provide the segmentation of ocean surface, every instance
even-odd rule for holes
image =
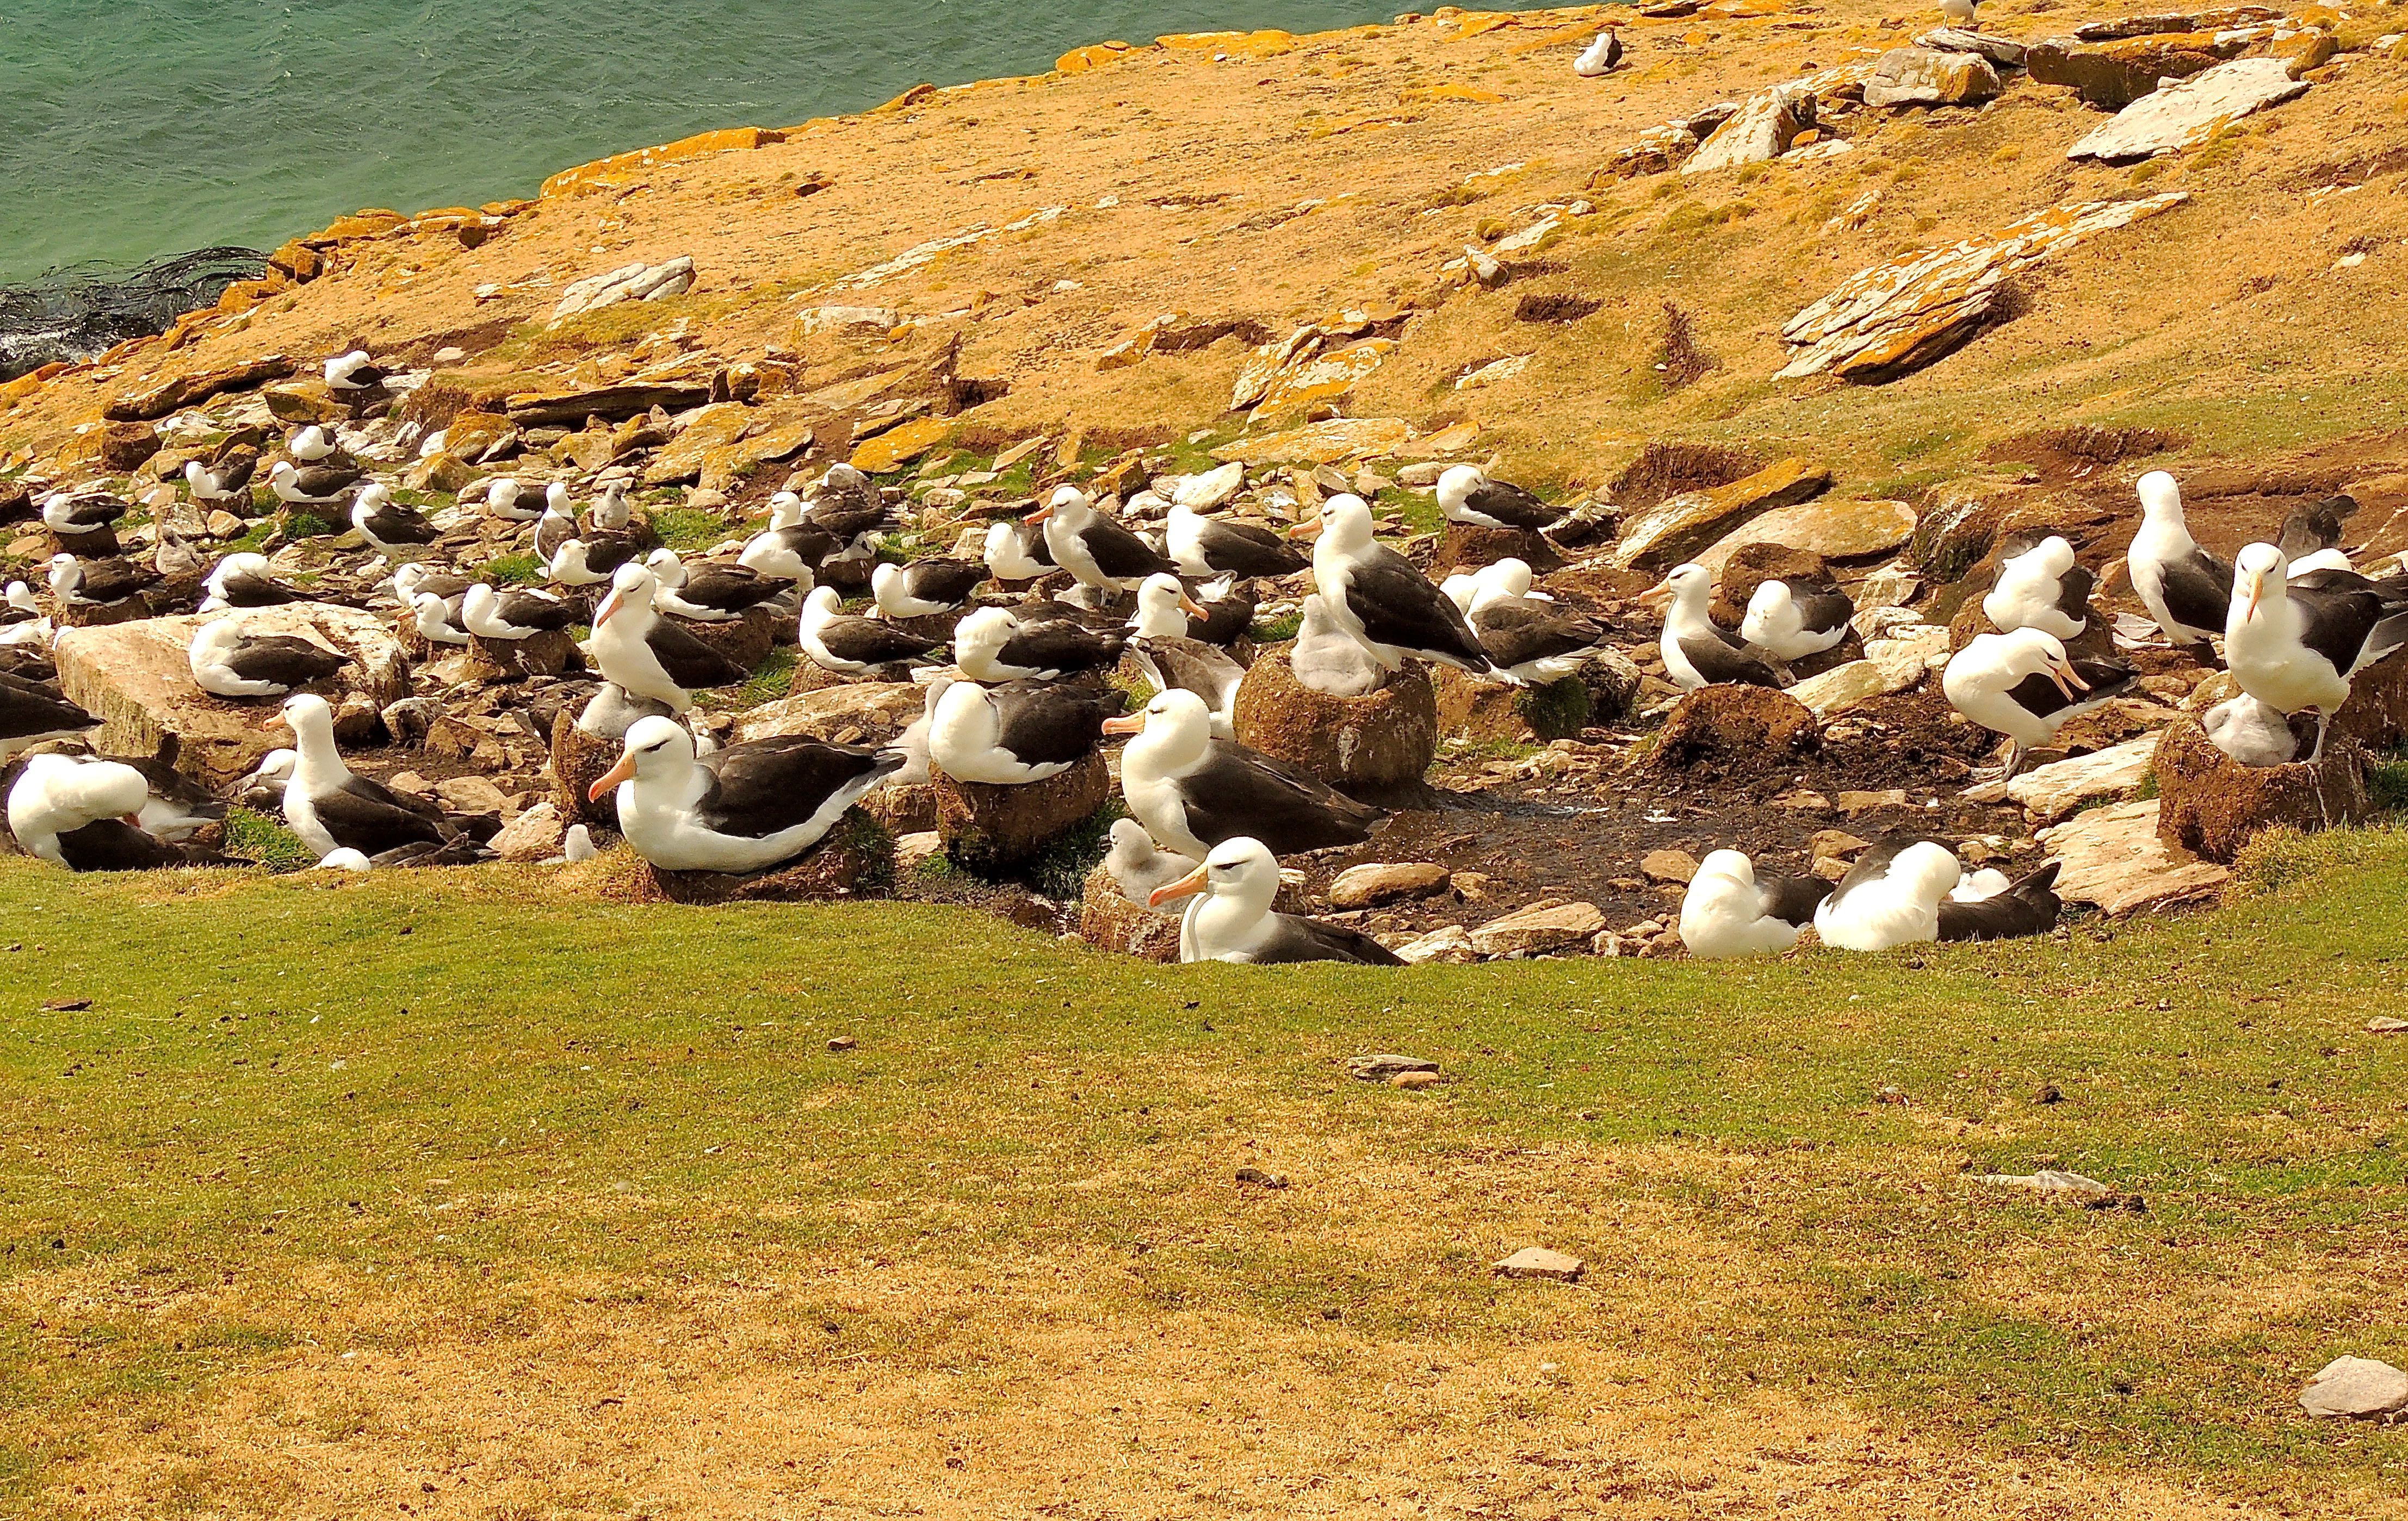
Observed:
[[[785,125],[870,107],[924,79],[942,83],[1044,70],[1066,49],[1114,36],[1142,42],[1160,33],[1264,26],[1312,31],[1387,18],[1398,0],[1070,0],[1034,7],[1010,0],[0,0],[0,286],[23,283],[72,265],[124,266],[217,244],[265,249],[364,206],[414,210],[531,193],[558,168],[722,125]]]

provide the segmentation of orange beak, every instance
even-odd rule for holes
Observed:
[[[1312,518],[1299,521],[1288,530],[1287,536],[1293,539],[1301,539],[1309,542],[1317,539],[1326,524],[1317,512]]]
[[[125,814],[121,817],[121,821],[129,826],[140,828],[140,816],[138,812]]]
[[[1197,870],[1177,881],[1155,889],[1148,897],[1148,907],[1158,907],[1166,903],[1194,895],[1204,890],[1207,884],[1208,867],[1199,866]]]
[[[2089,685],[2082,679],[2069,661],[2058,666],[2058,673],[2064,682],[2070,682],[2074,689],[2086,691],[2090,689]]]
[[[597,630],[621,609],[623,601],[619,592],[614,589],[597,610],[592,626]]]
[[[1146,724],[1143,714],[1119,716],[1104,720],[1101,726],[1103,733],[1114,735],[1135,735],[1142,732]]]
[[[1653,608],[1668,605],[1674,592],[1669,581],[1661,581],[1639,594],[1635,600]]]
[[[588,789],[587,795],[588,802],[596,802],[618,786],[633,777],[636,771],[635,760],[630,756],[624,757]]]
[[[2244,620],[2254,616],[2262,594],[2262,577],[2253,575],[2250,579],[2248,594],[2244,604],[2243,615]]]
[[[1211,614],[1190,596],[1182,591],[1180,601],[1180,607],[1192,618],[1209,620]]]
[[[1053,508],[1050,502],[1022,519],[1025,525],[1034,526],[1042,524],[1050,518]]]

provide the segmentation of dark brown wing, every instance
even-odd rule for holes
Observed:
[[[1347,587],[1349,607],[1362,622],[1367,640],[1411,652],[1451,656],[1482,672],[1491,668],[1491,660],[1455,603],[1396,552],[1379,547],[1367,560],[1352,566]]]
[[[1275,856],[1361,843],[1386,815],[1383,811],[1339,794],[1321,780],[1231,740],[1212,739],[1203,762],[1177,782],[1189,831],[1209,846],[1246,835],[1258,840]]]
[[[224,664],[236,675],[247,681],[265,681],[292,689],[329,676],[352,662],[351,659],[299,637],[284,635],[248,635],[226,658]]]
[[[413,843],[441,843],[448,837],[438,825],[439,808],[424,800],[405,797],[368,777],[352,775],[337,790],[309,799],[319,817],[337,844],[370,856]]]
[[[750,673],[704,642],[663,618],[656,620],[646,641],[665,673],[681,688],[710,688],[736,684],[748,678]]]
[[[997,746],[1026,764],[1055,764],[1080,761],[1100,743],[1102,723],[1120,710],[1117,694],[1098,693],[1038,680],[1016,680],[996,688],[989,693],[998,717]]]
[[[1130,579],[1156,574],[1176,573],[1176,565],[1120,524],[1100,517],[1081,534],[1082,542],[1103,575],[1119,579]]]
[[[1197,543],[1207,562],[1217,572],[1233,573],[1242,577],[1278,578],[1302,572],[1311,561],[1292,545],[1268,528],[1249,523],[1213,519],[1208,521],[1199,532]]]
[[[1081,671],[1111,664],[1118,660],[1125,640],[1117,633],[1102,633],[1066,620],[1050,620],[1020,625],[1003,647],[998,658],[1007,665],[1035,671]]]
[[[807,822],[838,793],[897,769],[907,760],[900,752],[883,751],[796,736],[781,736],[733,746],[700,759],[709,780],[694,809],[697,822],[709,830],[730,836],[762,838]]]
[[[1256,964],[1288,964],[1315,961],[1333,961],[1363,965],[1402,966],[1403,960],[1370,937],[1349,928],[1292,915],[1273,915],[1274,928],[1248,960]]]

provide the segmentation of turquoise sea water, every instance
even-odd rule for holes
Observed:
[[[0,286],[88,261],[122,265],[215,243],[265,248],[364,206],[408,210],[532,193],[545,175],[570,164],[721,125],[782,125],[869,107],[923,79],[942,83],[1043,70],[1066,49],[1112,36],[1140,42],[1164,32],[1264,26],[1312,31],[1386,18],[1397,0],[1077,0],[1037,7],[1004,0],[0,0]]]

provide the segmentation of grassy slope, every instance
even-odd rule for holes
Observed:
[[[429,899],[423,874],[251,883],[178,897],[0,862],[0,1514],[80,1514],[134,1492],[218,1514],[337,1492],[395,1514],[377,1485],[478,1449],[467,1411],[502,1383],[536,1414],[568,1354],[641,1343],[633,1389],[713,1388],[750,1360],[829,1396],[828,1419],[902,1452],[880,1494],[972,1482],[934,1464],[942,1441],[1047,1391],[1048,1338],[1080,1328],[1194,1338],[1254,1426],[1211,1466],[1422,1477],[1411,1433],[1506,1447],[1534,1432],[1579,1447],[1631,1403],[1852,1405],[1985,1461],[2130,1469],[2229,1496],[2401,1492],[2408,1435],[2307,1424],[2290,1403],[2306,1372],[2344,1351],[2408,1362],[2401,1276],[2401,1044],[2361,1034],[2368,1013],[2395,1007],[2408,836],[2373,832],[2295,849],[2302,877],[2221,915],[2032,945],[1727,968],[1605,961],[1412,972],[1140,968],[1051,945],[969,913],[854,906],[668,911],[568,902],[530,874]],[[1102,1488],[1179,1471],[1158,1449],[1067,1457],[1005,1420],[978,1456],[1029,1443],[973,1509],[1035,1495],[1024,1469],[1075,1468]],[[1958,1173],[2067,1166],[2147,1196],[2145,1215],[2052,1209],[1972,1189]],[[1346,1081],[1344,1056],[1390,1048],[1440,1059],[1453,1082],[1422,1097]],[[1590,1258],[1579,1288],[1500,1285],[1484,1264],[1535,1240]],[[1507,1393],[1402,1393],[1391,1353],[1434,1365],[1514,1373]],[[623,1508],[646,1481],[624,1466],[531,1489],[550,1505]],[[724,1340],[702,1367],[661,1370],[701,1315]],[[537,1455],[511,1446],[488,1456],[474,1492],[527,1476]],[[1252,1160],[1296,1176],[1279,1195],[1234,1189],[1231,1169]],[[352,1355],[401,1359],[423,1386],[373,1384]],[[803,1452],[820,1493],[843,1488],[833,1457]],[[1189,1412],[1185,1432],[1210,1453],[1223,1417]],[[863,982],[860,966],[911,969],[899,993]],[[1186,1378],[1129,1357],[1156,1398]],[[767,1289],[703,1315],[714,1285]],[[1289,1402],[1268,1378],[1314,1378]]]

